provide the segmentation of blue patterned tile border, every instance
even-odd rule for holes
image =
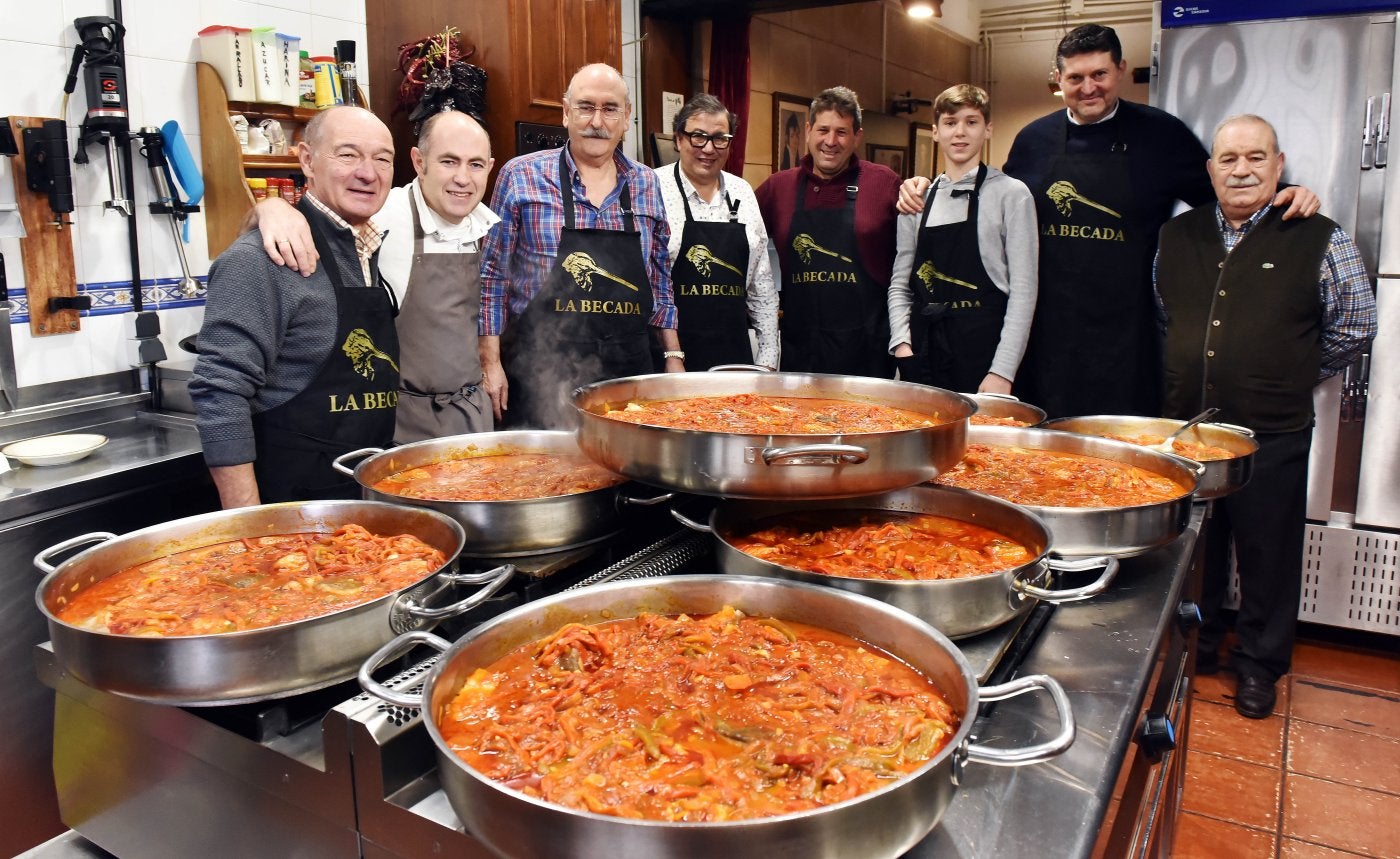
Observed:
[[[199,288],[195,297],[189,298],[179,293],[180,278],[163,278],[142,281],[142,294],[144,310],[161,310],[204,305],[207,286],[207,277],[198,277]],[[132,311],[129,281],[125,281],[78,284],[77,295],[89,295],[92,299],[92,309],[79,313],[82,317],[120,314]],[[11,315],[11,323],[29,322],[29,298],[24,290],[11,290],[10,297],[16,306]]]

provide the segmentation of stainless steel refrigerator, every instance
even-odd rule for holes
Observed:
[[[1159,3],[1150,95],[1153,104],[1183,119],[1207,145],[1219,121],[1242,112],[1262,115],[1276,127],[1287,159],[1284,180],[1312,188],[1322,199],[1322,211],[1355,237],[1377,288],[1381,330],[1366,357],[1315,390],[1317,423],[1310,467],[1307,543],[1299,564],[1304,580],[1300,620],[1400,635],[1400,179],[1388,156],[1391,93],[1400,94],[1396,0],[1271,0],[1267,3],[1206,1],[1184,5]],[[1340,7],[1369,10],[1345,15],[1310,13]]]

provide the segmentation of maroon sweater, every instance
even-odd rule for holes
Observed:
[[[790,239],[789,226],[794,212],[798,183],[804,177],[808,180],[806,206],[810,209],[842,208],[846,205],[845,187],[852,182],[858,160],[859,166],[859,190],[856,202],[855,222],[861,261],[877,284],[889,285],[896,249],[896,204],[901,178],[886,166],[853,158],[851,168],[831,180],[824,180],[812,173],[812,157],[806,154],[798,167],[771,174],[754,192],[773,246],[780,249],[786,247]]]

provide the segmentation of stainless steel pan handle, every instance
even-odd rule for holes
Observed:
[[[56,567],[49,563],[49,558],[74,547],[88,543],[100,543],[115,539],[119,536],[110,532],[93,532],[65,540],[40,552],[33,558],[33,564],[41,571],[46,574],[53,573]]]
[[[677,509],[673,507],[669,511],[673,519],[682,525],[696,532],[713,534],[714,530],[710,525],[694,520],[682,513]]]
[[[673,492],[669,492],[650,498],[642,498],[626,495],[619,493],[617,497],[617,503],[619,507],[630,505],[648,507],[665,503],[674,499],[677,493]]]
[[[1236,432],[1251,438],[1255,438],[1255,431],[1251,428],[1240,425],[1222,422],[1210,422],[1204,426],[1217,427]]]
[[[486,586],[472,595],[456,603],[439,608],[429,608],[406,596],[399,597],[399,607],[416,618],[427,620],[439,620],[460,615],[480,604],[500,590],[512,578],[517,568],[509,563],[489,572],[496,576]]]
[[[766,465],[824,465],[857,464],[867,461],[870,455],[867,448],[851,445],[826,443],[762,449],[762,459]],[[806,458],[820,458],[826,460],[822,462],[800,461]]]
[[[1057,559],[1048,559],[1047,563],[1051,569],[1059,571],[1080,571],[1102,566],[1104,571],[1094,582],[1077,588],[1055,589],[1040,588],[1018,578],[1013,580],[1012,589],[1023,595],[1056,604],[1086,599],[1101,593],[1112,583],[1119,570],[1119,560],[1111,555],[1091,558],[1068,561]]]
[[[372,678],[371,673],[385,663],[407,653],[420,644],[442,653],[450,648],[451,643],[429,632],[419,630],[404,633],[391,640],[374,652],[361,666],[357,674],[357,679],[362,690],[368,694],[400,707],[417,709],[422,707],[422,694],[408,694],[392,690]]]
[[[347,460],[358,458],[364,458],[384,452],[384,449],[375,447],[368,447],[352,451],[335,458],[332,463],[332,467],[336,470],[348,476],[355,477],[354,469],[349,467],[344,464]]]
[[[439,572],[437,579],[457,584],[468,585],[483,584],[491,581],[503,573],[503,567],[495,567],[481,572],[473,573]]]
[[[1020,748],[1005,749],[970,743],[966,750],[968,760],[995,766],[1019,766],[1043,761],[1056,757],[1071,746],[1075,738],[1076,726],[1067,695],[1058,682],[1046,675],[1029,675],[995,686],[979,688],[979,703],[1004,700],[1035,689],[1044,689],[1050,693],[1060,722],[1059,732],[1046,742]]]

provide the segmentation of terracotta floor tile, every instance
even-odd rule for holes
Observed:
[[[1291,773],[1286,775],[1282,834],[1297,839],[1377,857],[1394,857],[1400,854],[1400,796],[1393,795]]]
[[[1212,753],[1275,767],[1282,766],[1285,718],[1276,715],[1258,720],[1245,718],[1237,713],[1231,704],[1196,701],[1192,705],[1190,731],[1188,741],[1190,750]]]
[[[1186,781],[1182,805],[1184,810],[1247,826],[1275,831],[1279,819],[1281,772],[1279,768],[1269,767],[1198,751],[1190,751],[1187,756]]]
[[[1271,833],[1238,825],[1191,813],[1182,813],[1178,818],[1172,854],[1173,859],[1269,859],[1275,855],[1275,837]]]
[[[1233,707],[1236,680],[1234,673],[1222,670],[1219,674],[1193,677],[1193,695],[1197,701],[1202,700],[1225,704]],[[1276,686],[1277,697],[1273,712],[1281,716],[1288,714],[1291,676],[1285,676],[1279,680]]]
[[[1391,693],[1304,678],[1293,678],[1289,715],[1293,718],[1321,724],[1388,736],[1394,735],[1400,723],[1400,693]]]
[[[1289,721],[1288,734],[1287,769],[1293,772],[1393,794],[1400,794],[1400,741],[1390,736],[1379,735],[1315,724],[1295,719]],[[1195,748],[1197,734],[1192,733],[1191,744]],[[1392,730],[1400,726],[1392,725]]]
[[[1285,838],[1280,845],[1279,855],[1280,859],[1352,859],[1363,854],[1340,850],[1293,839]]]
[[[1400,657],[1331,645],[1302,642],[1295,645],[1292,660],[1292,671],[1294,675],[1365,687],[1400,694]]]

